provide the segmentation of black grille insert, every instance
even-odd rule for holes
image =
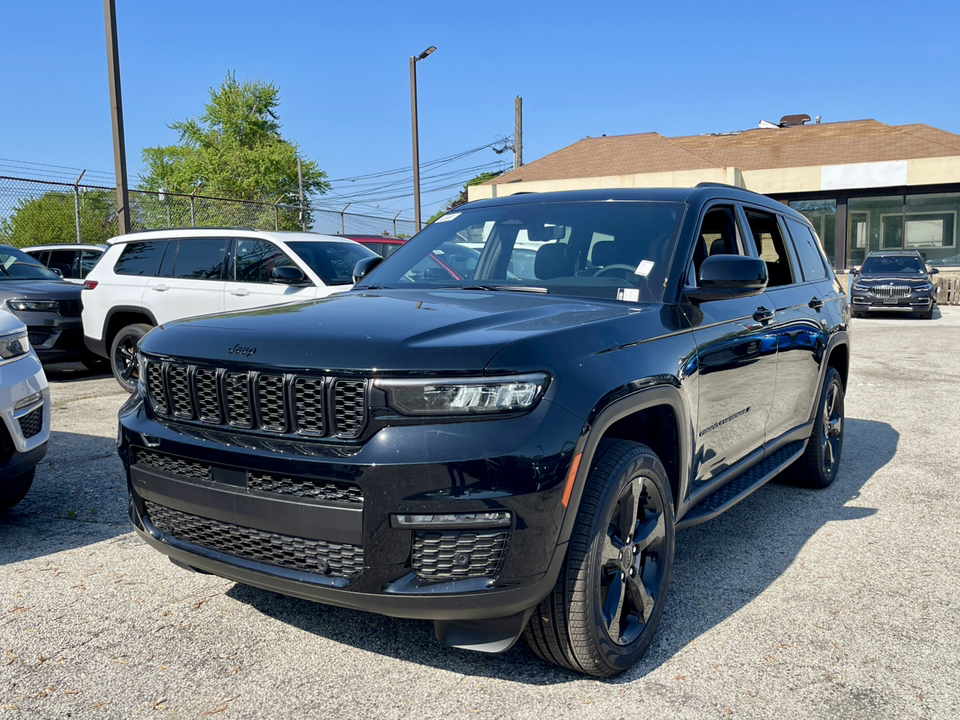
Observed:
[[[505,530],[483,530],[461,531],[452,530],[434,531],[416,531],[413,542],[412,567],[414,572],[421,580],[435,582],[477,577],[495,577],[504,558],[511,531]]]
[[[144,465],[164,472],[194,479],[212,481],[211,465],[176,457],[139,448],[136,452],[136,464]]]
[[[19,419],[19,424],[24,438],[29,439],[41,432],[43,425],[43,408],[42,405]]]
[[[363,497],[361,489],[355,485],[344,483],[315,481],[304,478],[296,478],[280,475],[250,472],[248,476],[247,485],[249,489],[296,496],[306,498],[336,501],[358,504],[363,504]]]
[[[154,525],[164,533],[179,540],[222,553],[272,565],[336,577],[350,578],[359,574],[363,566],[363,547],[283,535],[192,515],[145,500],[146,514]]]

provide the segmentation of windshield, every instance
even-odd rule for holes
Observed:
[[[446,213],[376,267],[358,286],[388,288],[421,287],[535,291],[571,295],[656,302],[660,300],[684,205],[680,203],[648,202],[537,202],[534,196],[528,204],[483,207]]]
[[[873,256],[866,259],[861,269],[862,274],[910,273],[922,273],[926,271],[923,265],[919,258],[915,256]]]
[[[291,241],[286,244],[294,252],[317,274],[326,285],[348,285],[353,283],[353,269],[359,260],[377,255],[373,251],[353,241],[336,242],[328,241]]]
[[[12,247],[0,247],[0,281],[8,280],[31,279],[60,280],[59,276],[26,254]]]

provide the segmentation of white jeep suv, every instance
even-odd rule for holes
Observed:
[[[352,287],[354,266],[360,260],[377,254],[352,240],[309,233],[207,228],[192,228],[131,233],[111,239],[104,255],[85,280],[82,294],[84,339],[88,349],[108,359],[119,385],[132,392],[138,379],[136,348],[140,338],[154,326],[186,317],[253,308],[321,298]]]

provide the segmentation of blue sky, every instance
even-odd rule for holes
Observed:
[[[788,114],[805,113],[828,122],[872,118],[889,124],[924,123],[960,134],[960,2],[930,1],[684,2],[518,2],[514,3],[416,2],[203,1],[150,3],[117,0],[128,171],[134,180],[142,168],[141,149],[177,142],[168,124],[201,114],[210,92],[232,70],[239,78],[274,82],[281,90],[279,113],[283,133],[337,182],[323,203],[338,209],[353,200],[351,211],[413,219],[412,188],[402,174],[386,178],[398,185],[360,198],[371,182],[342,180],[411,166],[409,57],[434,44],[439,50],[418,65],[420,155],[422,164],[483,146],[514,133],[514,97],[524,98],[524,160],[529,162],[588,136],[657,132],[671,136],[743,130]],[[2,61],[4,110],[0,116],[0,175],[70,176],[65,168],[87,168],[87,179],[110,184],[113,164],[103,4],[95,0],[5,3]],[[500,161],[512,167],[512,156],[486,149],[424,173],[424,189],[465,182],[479,168]],[[425,218],[458,193],[455,187],[423,193]]]

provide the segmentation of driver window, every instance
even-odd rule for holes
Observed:
[[[700,266],[707,257],[720,254],[732,254],[743,255],[742,246],[737,229],[734,210],[732,206],[713,206],[704,216],[696,242],[691,272],[690,285],[698,285]]]

